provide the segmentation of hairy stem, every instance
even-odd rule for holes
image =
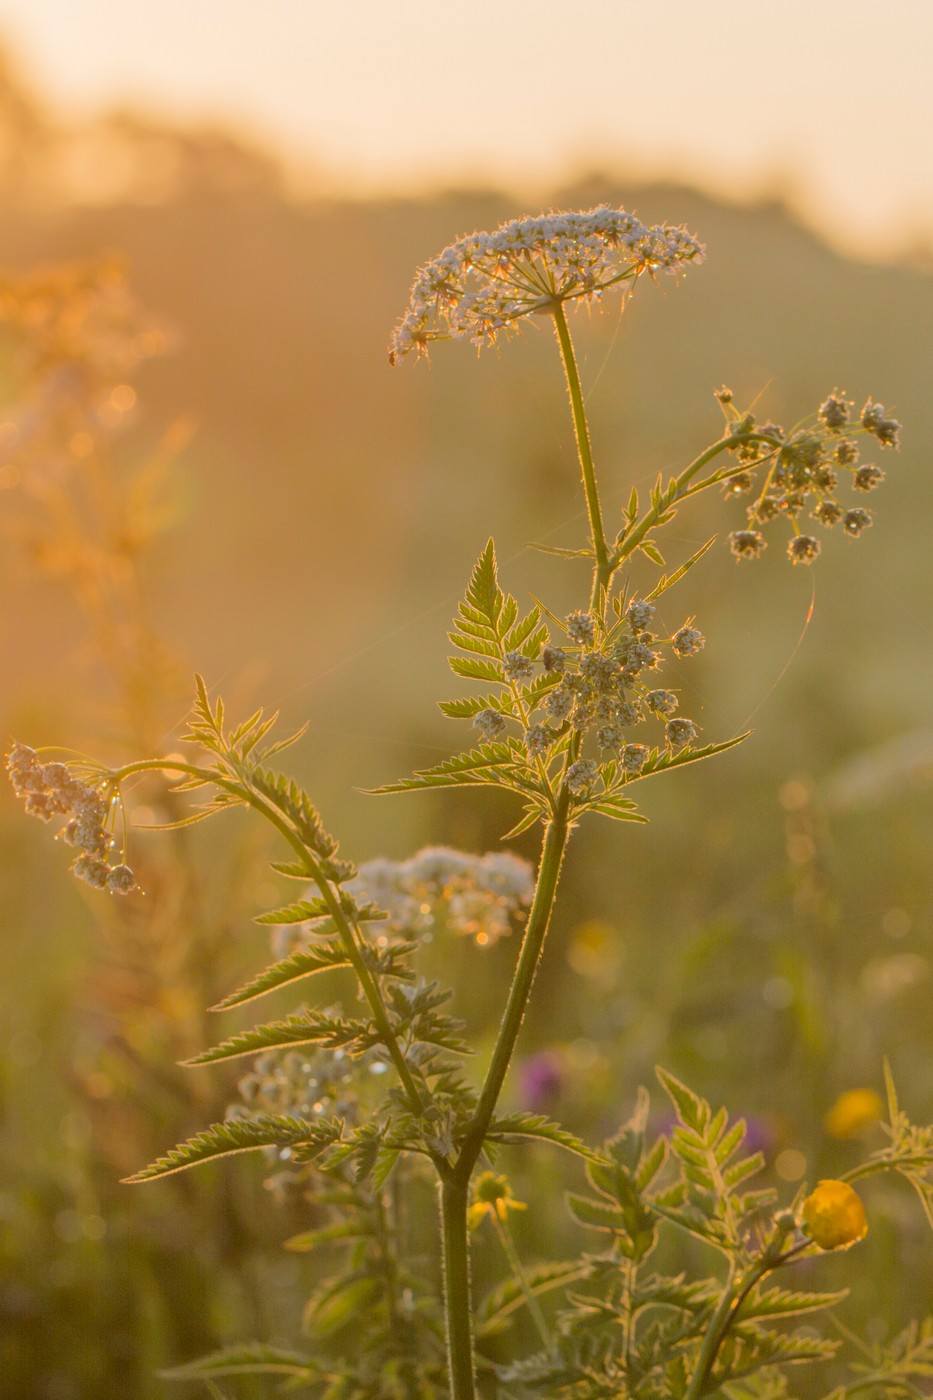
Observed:
[[[467,1217],[469,1179],[450,1175],[441,1183],[441,1213],[444,1277],[444,1299],[447,1349],[451,1400],[475,1400],[468,1230]]]
[[[475,1112],[464,1140],[455,1168],[456,1176],[467,1181],[483,1146],[512,1056],[542,952],[570,828],[568,820],[569,794],[565,787],[558,796],[555,814],[546,828],[535,893],[512,983],[490,1063]]]
[[[605,536],[583,396],[572,339],[562,303],[557,302],[553,311],[555,325],[569,394],[595,560],[593,606],[598,605],[600,596],[607,589],[612,572],[608,546]]]

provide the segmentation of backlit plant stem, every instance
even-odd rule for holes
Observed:
[[[562,303],[558,301],[552,309],[569,395],[595,559],[595,569],[592,606],[598,607],[601,597],[607,592],[613,569],[604,530],[584,401],[572,339]]]
[[[514,1049],[540,959],[554,901],[564,852],[569,834],[569,793],[565,787],[558,797],[555,815],[546,828],[534,897],[510,991],[478,1105],[452,1171],[443,1174],[441,1191],[446,1325],[452,1400],[473,1400],[474,1392],[472,1335],[467,1218],[469,1182],[490,1125]]]
[[[441,1183],[441,1213],[446,1339],[451,1400],[474,1400],[475,1394],[468,1226],[469,1173],[449,1174]]]
[[[415,1116],[420,1116],[425,1106],[392,1027],[378,986],[363,958],[353,928],[313,855],[286,819],[268,802],[245,785],[206,769],[176,761],[153,759],[128,764],[109,775],[114,784],[135,773],[150,771],[175,772],[230,792],[265,817],[279,832],[308,866],[310,878],[315,879],[370,1008],[381,1039],[389,1053]]]

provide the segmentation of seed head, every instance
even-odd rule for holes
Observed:
[[[816,538],[806,535],[796,535],[789,541],[787,549],[788,556],[793,564],[809,564],[817,557],[821,549],[820,543]]]
[[[766,542],[761,532],[756,530],[741,530],[732,532],[729,537],[732,552],[738,560],[758,558],[766,547]]]
[[[680,749],[690,744],[696,739],[698,732],[697,726],[692,720],[682,717],[675,717],[667,722],[665,729],[665,737],[667,742],[672,749]]]
[[[861,508],[854,508],[844,513],[842,521],[842,527],[846,534],[854,538],[859,536],[865,528],[869,527],[873,522],[873,518],[870,512]]]
[[[493,740],[501,734],[505,727],[505,720],[500,712],[490,709],[484,709],[477,713],[473,721],[473,727],[478,730],[483,741],[488,742]]]
[[[697,654],[704,647],[706,638],[695,628],[685,626],[676,633],[672,640],[672,647],[677,656],[683,658]]]
[[[831,430],[838,430],[844,427],[849,421],[850,410],[853,406],[839,390],[835,390],[822,403],[819,410],[819,416],[827,428]]]
[[[525,733],[524,739],[527,752],[533,758],[544,756],[552,740],[553,736],[544,725],[537,724],[528,728]]]
[[[650,625],[656,611],[654,605],[644,600],[632,600],[626,610],[626,616],[634,632],[641,632]]]
[[[884,479],[885,475],[883,470],[872,464],[865,464],[856,469],[853,478],[853,488],[866,492],[874,490]]]
[[[504,668],[506,676],[509,681],[516,682],[530,678],[534,672],[533,662],[520,651],[515,650],[506,652],[504,658]]]
[[[578,610],[569,614],[566,619],[568,633],[572,641],[578,644],[587,646],[592,645],[595,634],[595,628],[592,616],[586,612]]]
[[[572,764],[567,774],[567,788],[576,795],[581,795],[587,792],[594,784],[598,775],[597,764],[591,760],[580,760]]]
[[[667,690],[659,689],[648,692],[645,697],[645,703],[652,712],[662,716],[670,716],[676,711],[678,704],[678,697],[672,692]]]
[[[627,774],[634,776],[640,773],[644,767],[649,757],[649,751],[646,745],[640,744],[628,744],[623,749],[620,756],[622,767]]]

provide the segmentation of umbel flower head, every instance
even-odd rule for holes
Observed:
[[[823,1179],[804,1201],[801,1214],[804,1231],[823,1250],[848,1248],[867,1234],[868,1224],[862,1201],[850,1185],[840,1180]]]
[[[577,298],[595,299],[608,289],[660,271],[674,274],[704,257],[704,246],[683,228],[666,225],[647,226],[625,210],[601,206],[590,211],[526,217],[505,223],[491,233],[475,233],[455,241],[419,270],[412,286],[408,308],[392,335],[389,360],[394,363],[414,349],[424,355],[431,340],[467,339],[479,349],[493,342],[500,331],[516,328],[522,317],[551,313],[558,304]]]

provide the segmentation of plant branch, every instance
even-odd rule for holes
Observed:
[[[237,796],[269,821],[308,865],[309,875],[318,886],[371,1010],[380,1038],[388,1050],[413,1112],[419,1117],[425,1106],[392,1027],[378,986],[363,958],[357,934],[314,855],[286,818],[269,801],[253,791],[244,783],[200,767],[173,760],[152,759],[128,764],[109,775],[115,783],[137,772],[168,771],[184,774]]]
[[[554,900],[562,861],[570,829],[568,818],[569,794],[565,787],[558,797],[555,814],[546,827],[535,893],[511,987],[493,1053],[476,1110],[464,1139],[454,1171],[462,1180],[468,1180],[483,1145],[507,1072],[539,962]]]
[[[562,303],[556,300],[553,313],[569,395],[594,553],[596,562],[593,593],[593,606],[598,605],[600,595],[607,590],[613,569],[610,560],[609,549],[605,536],[583,396],[572,339]]]

